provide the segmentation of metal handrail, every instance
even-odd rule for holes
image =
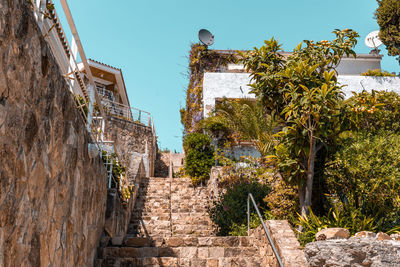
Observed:
[[[250,226],[250,200],[251,200],[254,207],[261,222],[268,239],[280,267],[284,267],[282,260],[276,247],[266,226],[261,215],[253,196],[251,193],[249,193],[247,201],[247,212],[248,230],[248,234],[249,236]]]
[[[110,115],[118,117],[126,120],[140,123],[148,127],[152,127],[152,123],[151,114],[148,112],[129,106],[122,104],[118,102],[111,101],[103,97],[102,102],[102,103],[106,113]]]

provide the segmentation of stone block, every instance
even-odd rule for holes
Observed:
[[[377,233],[376,238],[378,240],[391,240],[391,237],[387,234],[382,232],[378,232],[380,233]]]
[[[117,236],[112,238],[111,239],[111,244],[115,246],[119,246],[123,244],[124,236]]]
[[[321,241],[321,240],[340,239],[347,239],[350,237],[350,233],[347,229],[341,228],[328,228],[320,231],[316,234],[316,240]]]
[[[376,237],[376,233],[375,233],[368,231],[360,231],[362,232],[358,232],[353,236],[356,237],[367,237],[374,238]]]
[[[206,262],[206,267],[218,267],[218,260],[216,259],[208,259]]]
[[[152,241],[148,238],[138,237],[127,237],[124,242],[125,246],[134,247],[145,247],[150,246],[151,242]]]
[[[197,247],[182,247],[180,251],[180,257],[185,258],[193,258],[197,257]]]
[[[209,248],[207,247],[199,247],[198,250],[198,257],[201,258],[209,258]]]
[[[184,245],[184,241],[182,237],[171,237],[166,240],[166,246],[173,247],[179,247]]]
[[[224,248],[222,247],[210,247],[209,250],[209,256],[211,259],[215,259],[224,257]]]

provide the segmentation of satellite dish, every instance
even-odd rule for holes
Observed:
[[[379,38],[379,31],[374,31],[370,33],[369,33],[365,39],[365,43],[367,47],[374,48],[376,50],[381,44],[382,46],[382,42]]]
[[[200,42],[207,46],[211,46],[214,42],[214,35],[212,35],[209,31],[205,29],[201,29],[198,34]]]

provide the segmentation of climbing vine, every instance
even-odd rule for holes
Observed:
[[[218,72],[229,63],[235,62],[234,52],[228,52],[224,53],[213,50],[208,50],[204,45],[196,44],[192,44],[189,59],[189,83],[187,91],[186,104],[186,108],[182,108],[180,111],[181,115],[181,121],[184,126],[184,134],[195,132],[200,132],[201,128],[198,124],[203,117],[203,76],[205,72]]]
[[[120,163],[116,154],[114,153],[107,153],[109,152],[103,150],[102,153],[102,159],[108,169],[108,165],[112,164],[112,176],[114,187],[116,187],[119,191],[120,197],[123,205],[126,205],[132,196],[134,192],[134,185],[130,185],[127,179],[126,174],[126,168]]]

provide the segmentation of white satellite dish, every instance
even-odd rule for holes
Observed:
[[[201,29],[198,34],[200,42],[207,46],[211,46],[214,42],[214,35],[212,35],[212,33],[205,29]]]
[[[371,48],[376,49],[381,45],[382,45],[382,41],[379,38],[379,31],[374,31],[370,33],[369,33],[365,39],[365,45]]]

